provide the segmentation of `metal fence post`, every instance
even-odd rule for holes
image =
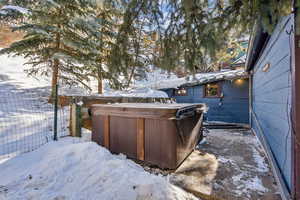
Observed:
[[[55,97],[54,101],[55,99],[54,106],[54,140],[57,141],[57,119],[58,119],[57,115],[58,111],[57,113],[58,107],[58,84],[56,84],[55,89]]]

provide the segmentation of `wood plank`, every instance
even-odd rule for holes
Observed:
[[[106,115],[104,118],[104,148],[105,146],[108,150],[110,146],[110,116]]]
[[[145,161],[152,164],[157,165],[161,168],[175,169],[177,166],[177,133],[176,126],[172,122],[168,120],[154,119],[147,119],[145,122]]]
[[[72,116],[72,105],[69,105],[69,125],[68,129],[69,127],[69,133],[71,137],[72,135],[72,119],[73,121]]]
[[[104,125],[103,127],[104,121],[104,116],[96,116],[92,118],[92,121],[93,125],[91,131],[92,129],[92,138],[91,136],[92,141],[93,141],[102,146],[104,146],[103,136],[104,134]]]
[[[69,124],[70,134],[72,137],[81,137],[81,107],[73,103],[70,108],[70,120]]]
[[[137,158],[140,160],[144,160],[145,158],[145,119],[143,118],[137,118]]]
[[[110,151],[114,153],[122,153],[130,158],[138,159],[137,158],[137,119],[135,118],[127,118],[123,117],[113,116],[110,115]]]
[[[70,135],[73,137],[77,136],[76,135],[76,126],[77,128],[76,121],[77,123],[76,114],[76,104],[72,104],[71,107],[71,113],[70,128]]]
[[[97,109],[93,114],[97,116],[98,115],[107,115],[119,117],[130,118],[136,118],[140,117],[144,118],[161,119],[168,119],[174,117],[175,112],[173,113],[166,113],[160,112],[162,113],[146,112],[136,112],[122,111],[124,112],[116,111],[109,111]]]

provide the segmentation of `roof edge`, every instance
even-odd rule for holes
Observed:
[[[250,71],[254,66],[260,55],[267,41],[269,40],[270,36],[267,32],[264,32],[262,27],[260,23],[257,21],[254,26],[250,39],[249,45],[247,51],[246,65],[245,66],[246,71]]]

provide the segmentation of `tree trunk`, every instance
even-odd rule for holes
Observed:
[[[102,80],[99,76],[98,78],[98,94],[103,94],[103,85]]]
[[[130,76],[126,85],[127,89],[130,85],[135,72],[135,68],[137,67],[133,66],[133,68],[132,68]]]
[[[98,88],[98,94],[103,94],[103,82],[102,82],[103,80],[101,68],[102,66],[102,62],[100,59],[100,63],[97,70],[97,74]]]
[[[59,67],[59,61],[58,59],[54,59],[54,62],[52,64],[52,75],[51,92],[51,97],[53,98],[55,94],[54,91],[55,93],[56,86],[58,83]],[[60,38],[60,33],[57,33],[56,36],[56,44],[55,48],[58,50],[60,47],[60,42],[61,36]]]
[[[51,91],[52,97],[54,97],[56,86],[58,82],[59,65],[59,61],[58,59],[54,59],[54,61],[52,67],[52,78],[51,87]]]
[[[103,81],[102,83],[103,78],[102,73],[103,73],[102,68],[102,57],[101,59],[103,52],[103,39],[102,35],[103,29],[103,19],[101,22],[101,27],[100,32],[101,30],[100,39],[99,37],[100,43],[100,58],[99,65],[97,71],[98,69],[98,77],[97,75],[98,83],[98,94],[103,94]],[[101,14],[101,18],[106,18],[102,15],[104,14]]]

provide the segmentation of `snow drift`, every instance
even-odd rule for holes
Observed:
[[[169,183],[166,177],[156,176],[144,171],[142,167],[127,159],[122,155],[113,155],[107,150],[92,142],[76,143],[74,139],[69,138],[65,138],[57,142],[51,142],[35,151],[21,155],[5,162],[0,165],[0,199],[11,199],[15,200],[22,199],[81,199],[126,200],[145,199],[157,200],[196,199],[194,196]]]

